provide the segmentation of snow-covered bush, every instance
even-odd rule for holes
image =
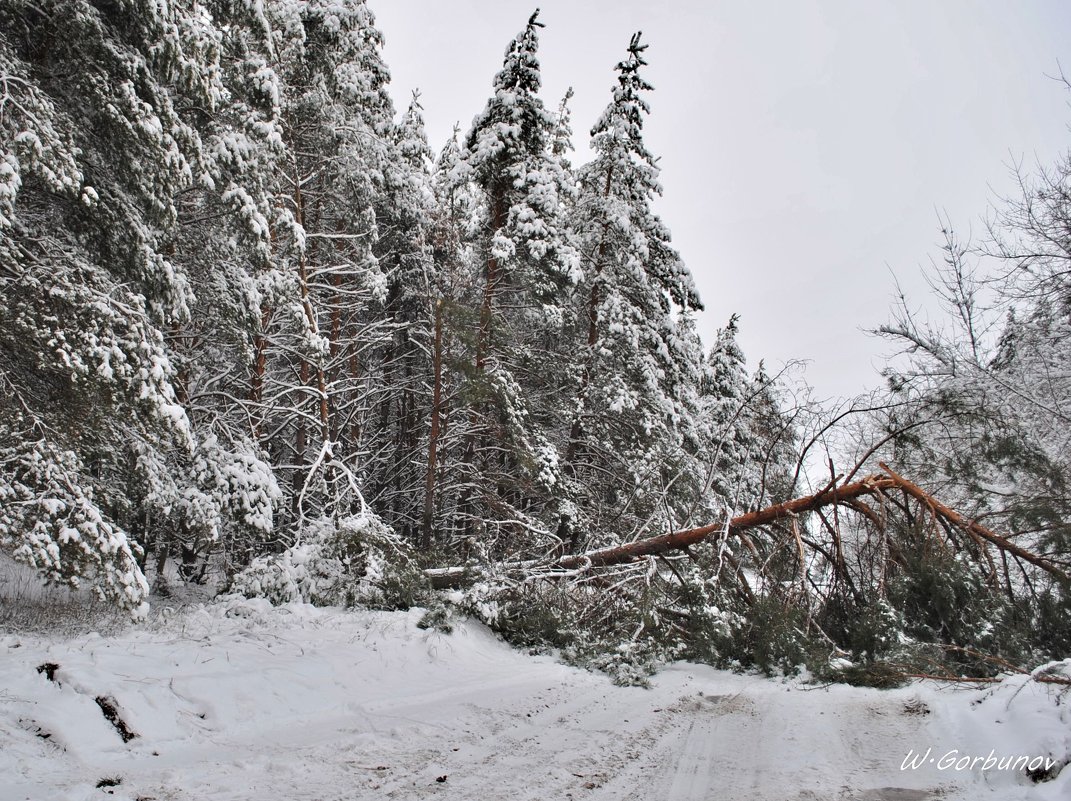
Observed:
[[[582,654],[566,654],[572,663],[606,673],[615,685],[649,687],[651,677],[666,660],[664,654],[656,642],[650,639],[636,641],[624,641],[610,651],[594,650]]]
[[[477,618],[515,645],[536,649],[560,648],[572,643],[577,634],[574,608],[559,587],[540,587],[538,582],[518,582],[503,576],[489,575],[474,583],[463,592],[454,594],[450,599],[460,612]]]
[[[424,630],[433,630],[445,634],[451,634],[454,629],[454,617],[450,608],[440,600],[433,602],[417,623],[417,627]]]
[[[131,443],[134,455],[123,492],[112,499],[112,506],[122,512],[121,518],[138,522],[138,543],[157,561],[168,554],[184,556],[179,575],[188,580],[204,576],[210,555],[217,557],[214,564],[229,573],[235,564],[244,565],[254,553],[262,553],[274,530],[274,509],[281,497],[279,486],[264,453],[252,442],[239,436],[223,442],[213,433],[206,435],[189,454],[164,453],[143,443]],[[157,575],[154,592],[162,590]]]
[[[385,609],[406,608],[419,603],[426,589],[423,575],[409,556],[407,545],[377,516],[368,511],[336,521],[324,518],[309,524],[295,544],[279,554],[259,557],[234,577],[230,591],[252,598],[265,598],[275,605],[298,601],[325,606],[362,606]]]
[[[720,657],[714,664],[754,669],[769,675],[795,675],[802,666],[817,673],[828,664],[831,647],[808,624],[806,614],[796,606],[779,597],[769,595],[756,598],[745,612],[734,617],[723,638],[719,638],[715,648]]]
[[[85,467],[74,453],[57,448],[43,438],[29,447],[12,446],[0,425],[0,547],[17,560],[33,568],[48,581],[73,588],[92,587],[97,595],[136,617],[145,614],[148,587],[137,561],[139,549],[123,529],[107,519],[94,500],[92,487],[87,484]]]
[[[449,594],[445,599],[457,612],[478,618],[512,644],[536,651],[556,650],[562,659],[573,665],[606,673],[619,685],[644,685],[659,665],[679,656],[679,641],[668,635],[663,622],[653,610],[643,572],[638,572],[615,591],[607,593],[598,576],[584,572],[568,576],[554,575],[519,577],[496,571],[493,565],[474,568],[475,580],[464,589]]]

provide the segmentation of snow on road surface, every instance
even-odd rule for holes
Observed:
[[[1071,720],[1048,688],[1033,684],[1004,693],[940,690],[928,685],[885,691],[773,681],[686,664],[668,666],[648,689],[614,687],[607,678],[509,648],[478,623],[463,622],[449,635],[417,628],[420,613],[345,612],[230,601],[112,637],[92,635],[54,641],[31,635],[0,634],[0,798],[153,801],[229,801],[271,799],[466,799],[523,801],[553,799],[704,801],[1039,799],[1071,799],[1070,768],[1053,781],[1035,785],[1020,772],[938,769],[938,758],[955,749],[961,754],[1071,752]],[[907,752],[930,749],[935,761],[902,769]],[[98,698],[113,706],[118,721],[108,721]],[[124,742],[119,726],[138,736]]]

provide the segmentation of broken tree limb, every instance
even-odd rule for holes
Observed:
[[[642,558],[684,549],[715,536],[746,536],[745,532],[827,507],[840,505],[869,513],[863,515],[872,524],[882,520],[859,499],[868,496],[883,498],[887,490],[898,489],[925,505],[934,516],[1064,581],[1071,581],[1064,569],[1046,558],[1028,550],[963,516],[881,462],[882,473],[839,486],[833,481],[819,492],[743,514],[729,520],[578,554],[563,556],[555,561],[533,560],[502,563],[500,567],[504,572],[522,575],[538,570],[571,571],[625,564]],[[424,572],[434,588],[441,589],[461,586],[471,579],[472,569],[461,566],[429,569]]]
[[[894,480],[898,488],[930,507],[936,514],[970,534],[989,542],[1001,550],[1012,554],[1065,581],[1071,580],[1071,576],[1047,559],[1031,552],[973,521],[968,520],[954,510],[942,503],[909,480],[899,475],[882,461],[879,465],[888,476]]]
[[[1008,676],[986,677],[972,677],[936,674],[922,673],[902,673],[903,677],[955,684],[998,684],[1007,680]],[[1031,680],[1039,683],[1071,686],[1071,678],[1042,675],[1032,677]]]

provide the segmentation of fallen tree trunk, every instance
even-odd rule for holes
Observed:
[[[728,537],[826,507],[841,504],[858,510],[859,499],[866,496],[878,496],[890,490],[900,490],[924,504],[936,515],[949,523],[986,541],[1003,551],[1010,553],[1065,581],[1071,580],[1065,571],[1044,557],[1029,551],[973,521],[968,520],[908,480],[900,476],[882,463],[883,474],[876,474],[855,482],[838,486],[835,480],[820,492],[743,514],[725,521],[574,555],[564,556],[556,560],[539,560],[505,563],[500,566],[505,572],[522,574],[537,569],[569,571],[590,567],[604,567],[628,563],[642,557],[653,556],[676,550],[682,550],[718,534]],[[467,567],[432,568],[424,572],[434,588],[443,589],[462,586],[471,572]]]

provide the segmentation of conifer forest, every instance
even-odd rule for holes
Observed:
[[[569,99],[542,96],[539,12],[520,16],[497,73],[487,75],[485,105],[446,142],[428,142],[419,95],[396,109],[373,10],[361,0],[0,0],[0,553],[50,583],[93,595],[97,608],[137,621],[190,592],[378,610],[424,609],[422,625],[447,630],[461,617],[476,618],[511,642],[635,684],[676,659],[778,675],[804,669],[826,680],[889,687],[919,677],[990,679],[1071,655],[1071,156],[1020,175],[1018,195],[1001,202],[984,230],[967,239],[949,225],[930,277],[942,320],[920,319],[912,297],[873,316],[890,354],[883,387],[844,403],[816,402],[799,376],[744,356],[735,315],[704,341],[695,318],[704,303],[655,206],[664,189],[643,131],[653,109],[646,38],[637,32],[605,68],[605,108],[596,119],[572,119]]]

